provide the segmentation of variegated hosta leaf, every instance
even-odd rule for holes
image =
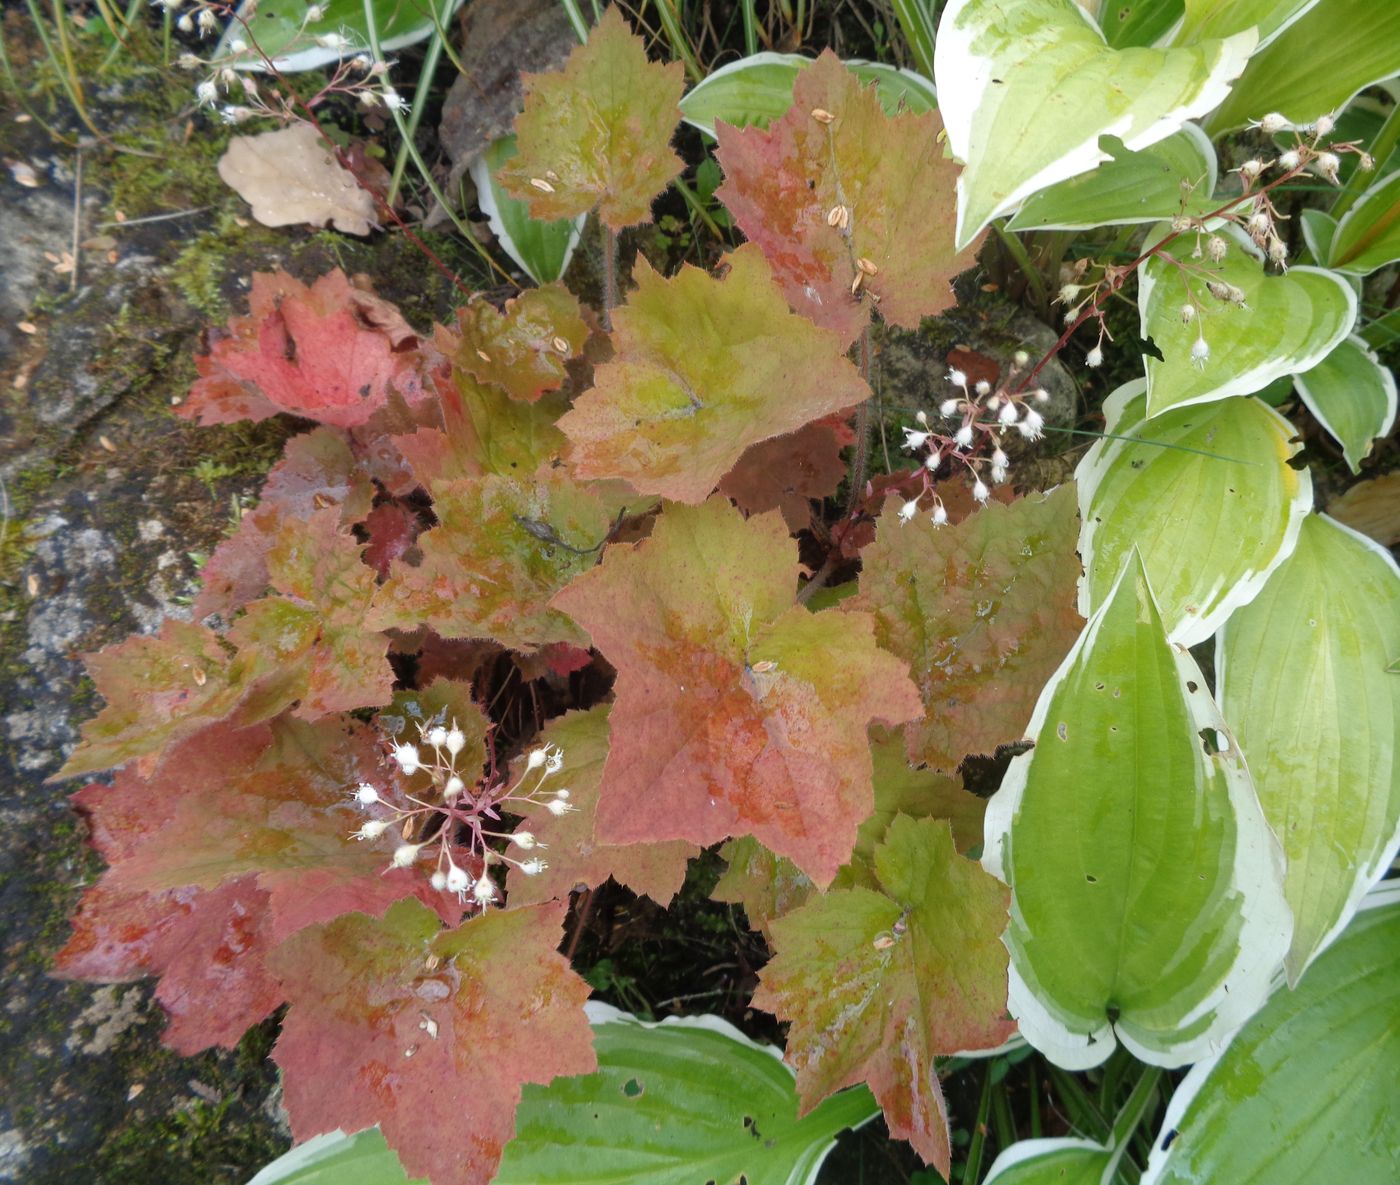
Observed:
[[[952,155],[967,165],[959,182],[958,247],[965,245],[993,219],[1014,209],[1030,194],[1091,169],[1108,156],[1099,145],[1101,135],[1117,136],[1130,150],[1140,150],[1173,134],[1188,119],[1211,110],[1227,95],[1230,82],[1244,67],[1256,39],[1252,29],[1227,39],[1179,49],[1110,48],[1099,30],[1073,0],[950,0],[942,13],[935,50],[935,78]]]
[[[1188,647],[1209,638],[1237,607],[1254,598],[1274,570],[1291,551],[1313,500],[1311,476],[1287,463],[1298,450],[1293,426],[1257,398],[1234,398],[1203,406],[1174,409],[1144,422],[1144,381],[1138,379],[1117,390],[1104,404],[1108,436],[1096,442],[1077,469],[1081,519],[1079,548],[1086,570],[1080,585],[1079,611],[1086,617],[1102,605],[1134,546],[1142,556],[1170,640]]]
[[[1108,1168],[1115,1161],[1112,1151],[1092,1141],[1076,1138],[1020,1140],[999,1153],[982,1185],[1100,1185]]]
[[[1360,473],[1360,463],[1370,452],[1374,440],[1386,436],[1395,423],[1397,407],[1396,381],[1391,371],[1380,364],[1362,337],[1353,335],[1340,344],[1321,362],[1310,370],[1294,376],[1295,387],[1310,411],[1343,446],[1345,458],[1353,473]]]
[[[1370,187],[1340,221],[1330,245],[1329,266],[1351,273],[1367,274],[1400,258],[1400,169]]]
[[[531,218],[527,201],[512,198],[494,175],[516,155],[516,137],[511,134],[495,140],[470,166],[470,173],[477,188],[478,202],[502,248],[537,284],[545,284],[559,279],[566,271],[582,233],[587,214],[557,221]]]
[[[1104,136],[1100,142],[1107,159],[1095,169],[1057,184],[1030,197],[1007,224],[1008,230],[1075,229],[1150,222],[1171,218],[1182,212],[1185,192],[1185,214],[1204,217],[1219,205],[1213,196],[1217,180],[1217,160],[1209,140],[1196,124],[1186,123],[1179,132],[1139,152],[1130,152],[1117,137]]]
[[[1221,705],[1248,760],[1266,817],[1281,840],[1288,863],[1284,890],[1298,922],[1286,966],[1292,982],[1345,925],[1363,894],[1391,863],[1400,848],[1400,764],[1395,757],[1400,731],[1400,676],[1386,670],[1400,655],[1400,571],[1385,548],[1328,518],[1314,515],[1305,521],[1296,549],[1250,605],[1239,611],[1222,632],[1216,648]]]
[[[1279,36],[1285,29],[1316,4],[1319,0],[1185,0],[1183,20],[1175,27],[1170,40],[1173,45],[1198,44],[1208,40],[1226,37],[1254,28],[1258,37],[1256,53]]]
[[[1282,893],[1282,857],[1258,806],[1246,768],[1190,654],[1168,643],[1140,556],[1132,552],[1116,585],[1040,698],[1030,729],[1036,748],[1014,760],[987,811],[984,865],[1012,886],[1010,1008],[1027,1040],[1062,1067],[1080,1069],[1101,1063],[1120,1041],[1141,1060],[1176,1067],[1217,1050],[1267,996],[1270,978],[1288,946],[1291,924]]]
[[[1335,944],[1312,967],[1296,991],[1278,991],[1218,1057],[1195,1066],[1177,1090],[1165,1115],[1141,1185],[1266,1182],[1276,1185],[1343,1182],[1352,1185],[1389,1185],[1400,1168],[1395,1135],[1396,1068],[1400,1053],[1400,977],[1395,974],[1396,951],[1400,949],[1400,897],[1393,891],[1378,891]]]
[[[1139,273],[1141,335],[1154,341],[1163,358],[1146,357],[1148,415],[1155,416],[1166,409],[1256,392],[1277,378],[1307,370],[1321,361],[1352,330],[1357,308],[1356,294],[1341,275],[1313,267],[1293,267],[1286,274],[1266,275],[1259,252],[1239,228],[1226,227],[1217,232],[1227,239],[1227,252],[1221,263],[1187,270],[1153,257]],[[1207,287],[1212,283],[1232,286],[1244,295],[1241,303],[1217,298]],[[1187,264],[1185,239],[1172,249],[1177,259]],[[1190,302],[1196,311],[1189,323],[1183,316],[1183,307]]]

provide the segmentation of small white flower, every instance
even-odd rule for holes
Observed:
[[[1018,368],[1023,368],[1028,364],[1030,359],[1027,351],[1023,350],[1017,350],[1013,356],[1014,365]]]
[[[916,498],[907,501],[903,504],[898,512],[898,518],[902,524],[910,522],[918,510],[918,499]]]
[[[447,735],[447,730],[441,726],[435,726],[428,731],[426,738],[428,744],[435,748],[441,748],[445,746]]]
[[[550,814],[556,817],[560,817],[573,811],[574,809],[570,804],[565,801],[557,799],[552,799],[544,805]]]
[[[1028,409],[1023,420],[1017,424],[1017,429],[1024,439],[1035,440],[1040,438],[1042,434],[1041,430],[1044,422],[1043,417],[1037,412],[1032,409]]]
[[[1006,454],[1000,447],[996,447],[991,456],[991,462],[993,466],[1003,468],[1007,467],[1009,460]]]
[[[1335,153],[1325,152],[1319,154],[1314,163],[1314,168],[1317,173],[1331,183],[1336,185],[1339,181],[1338,172],[1340,165],[1340,159]]]
[[[307,10],[305,16],[306,23],[313,23],[318,22],[324,18],[324,10],[318,5],[311,5]]]
[[[464,899],[465,894],[471,887],[472,883],[470,875],[459,867],[450,863],[450,867],[446,877],[446,886],[448,891],[458,894],[459,899]]]
[[[245,106],[226,105],[220,109],[220,117],[227,124],[238,124],[256,115],[257,111]]]
[[[927,443],[931,434],[927,431],[904,428],[905,437],[904,448],[912,450],[921,448]]]
[[[493,881],[488,876],[484,875],[476,881],[471,894],[477,903],[483,906],[490,904],[495,899],[496,891]]]
[[[195,89],[196,98],[201,106],[211,106],[218,100],[218,91],[215,82],[211,79],[201,82]]]
[[[946,524],[948,520],[948,516],[946,508],[940,500],[935,507],[930,521],[936,526],[941,526]]]
[[[1261,131],[1268,135],[1274,135],[1289,128],[1290,124],[1284,115],[1276,111],[1265,115],[1260,121],[1258,125]]]
[[[319,35],[315,39],[318,45],[333,50],[342,50],[348,48],[350,43],[346,37],[337,32]]]
[[[986,484],[979,478],[975,483],[972,489],[972,494],[975,500],[984,504],[989,500],[990,491]]]
[[[1200,336],[1193,345],[1190,354],[1191,361],[1199,368],[1203,369],[1210,355],[1210,349],[1206,340]]]
[[[1195,305],[1189,302],[1182,305],[1179,312],[1180,318],[1183,324],[1190,324],[1195,318],[1197,311]]]
[[[1004,466],[993,466],[990,471],[991,478],[994,484],[999,484],[1005,482],[1008,474],[1008,469]]]
[[[430,884],[433,889],[437,891],[443,891],[447,886],[447,875],[440,870],[435,870],[430,877]]]
[[[453,774],[449,778],[446,783],[443,790],[443,796],[445,800],[450,800],[454,799],[462,794],[465,788],[463,780],[457,775]]]
[[[1073,284],[1065,284],[1060,289],[1058,295],[1058,300],[1062,303],[1067,305],[1072,303],[1082,289],[1081,285]]]
[[[1267,253],[1271,261],[1278,265],[1283,265],[1287,257],[1287,245],[1281,238],[1274,236],[1268,241]]]
[[[194,70],[201,69],[204,64],[197,56],[188,52],[184,52],[178,57],[176,63],[177,67],[186,70]]]
[[[556,748],[548,756],[546,762],[546,773],[551,775],[559,772],[563,766],[563,751]]]
[[[547,747],[543,747],[531,751],[527,757],[526,770],[532,771],[544,766],[549,756]]]
[[[386,107],[396,112],[403,113],[409,110],[409,104],[394,88],[386,87],[381,94]]]
[[[1050,399],[1050,394],[1045,388],[1037,388],[1033,393],[1033,397],[1036,402],[1042,404],[1048,403]]]
[[[245,52],[248,48],[247,44],[242,38],[236,37],[229,42],[229,50],[230,54],[235,55]]]
[[[998,421],[1004,425],[1011,425],[1015,423],[1018,417],[1018,410],[1015,404],[1008,400],[998,413]]]
[[[512,835],[511,840],[518,846],[525,850],[530,850],[536,846],[536,840],[532,832],[527,830],[517,832]]]
[[[405,775],[411,775],[418,771],[422,766],[421,756],[416,746],[409,743],[394,744],[392,755],[393,760],[398,764]]]
[[[180,32],[187,34],[193,33],[195,28],[194,21],[189,13],[183,13],[177,22],[177,27]]]
[[[368,820],[351,837],[357,840],[375,840],[379,838],[388,830],[390,823],[385,820]]]
[[[1228,246],[1225,239],[1218,235],[1211,235],[1208,241],[1207,250],[1210,259],[1217,264],[1224,259],[1227,252]]]
[[[1285,171],[1291,171],[1297,168],[1301,162],[1300,154],[1295,150],[1287,150],[1280,155],[1278,159],[1278,163],[1281,169]]]
[[[1318,118],[1314,126],[1315,134],[1320,137],[1329,135],[1335,127],[1335,120],[1333,116],[1329,115],[1325,115]]]
[[[931,473],[936,472],[940,466],[942,461],[941,453],[935,448],[926,458],[924,464],[925,468]]]
[[[979,380],[975,386],[975,390],[978,395],[984,397],[990,394],[991,390],[991,384],[986,380]]]
[[[218,19],[210,9],[202,9],[198,15],[197,22],[201,35],[209,35],[218,30],[219,26]]]
[[[967,376],[961,369],[951,369],[948,374],[948,381],[956,386],[965,388],[967,383]]]
[[[943,417],[952,417],[958,414],[960,405],[960,401],[956,399],[947,399],[940,404],[939,411]]]
[[[555,798],[561,800],[568,800],[571,796],[570,790],[566,788],[562,788],[555,792]]]
[[[444,746],[450,755],[455,757],[464,749],[466,738],[462,731],[454,724],[445,737]]]
[[[361,783],[357,786],[354,797],[357,803],[366,806],[381,802],[378,792],[375,787],[367,783]]]
[[[391,863],[394,868],[406,868],[411,866],[417,858],[418,853],[423,845],[417,844],[404,843],[397,847],[393,854]]]
[[[1085,359],[1086,365],[1092,368],[1097,368],[1102,365],[1103,359],[1103,352],[1100,346],[1096,345],[1086,355]]]
[[[961,425],[955,434],[955,442],[961,448],[967,448],[971,446],[973,438],[973,430],[970,424]]]
[[[928,428],[928,418],[926,413],[921,408],[915,415],[916,422],[924,428]]]
[[[548,867],[544,861],[538,858],[534,858],[530,860],[522,863],[518,867],[523,874],[527,876],[536,876]]]
[[[1245,179],[1252,182],[1263,172],[1264,168],[1263,162],[1256,159],[1251,159],[1244,162],[1239,166],[1238,171]]]

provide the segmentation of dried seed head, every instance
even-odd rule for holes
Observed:
[[[1217,264],[1223,260],[1227,252],[1228,246],[1226,240],[1218,235],[1211,235],[1208,241],[1207,248],[1210,259]]]
[[[834,122],[835,116],[827,110],[820,108],[813,108],[810,113],[812,118],[823,125],[829,125]]]
[[[853,296],[857,294],[861,288],[865,277],[865,273],[861,271],[857,270],[850,286],[850,291]]]
[[[542,178],[531,178],[529,183],[532,187],[545,194],[553,194],[555,191],[554,186],[548,181]]]
[[[559,354],[567,356],[570,352],[570,347],[568,342],[563,337],[555,336],[552,340],[552,346]]]
[[[873,276],[877,274],[879,269],[872,261],[865,257],[861,257],[856,260],[857,267],[861,272],[868,276]]]

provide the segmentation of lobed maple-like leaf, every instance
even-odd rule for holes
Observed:
[[[864,550],[859,595],[844,603],[850,609],[874,613],[879,644],[908,662],[926,709],[922,721],[905,727],[909,759],[938,768],[954,769],[967,754],[989,753],[1023,735],[1041,688],[1067,653],[1083,625],[1074,606],[1081,568],[1077,555],[1078,522],[1074,488],[1067,484],[1048,494],[1028,496],[1007,504],[989,504],[954,526],[935,527],[923,514],[904,524],[895,515],[900,499],[887,499],[874,542]]]
[[[906,760],[904,742],[900,732],[876,727],[870,731],[873,763],[874,810],[860,825],[850,861],[837,872],[832,888],[879,887],[874,872],[875,852],[895,817],[946,819],[952,827],[957,848],[964,852],[981,845],[985,801],[964,789],[958,779],[924,769],[912,769]],[[743,905],[750,925],[771,940],[770,922],[807,902],[817,890],[810,879],[788,859],[776,855],[749,836],[727,842],[721,853],[729,865],[710,895],[715,899]]]
[[[738,834],[752,834],[777,853],[791,857],[815,882],[826,884],[851,854],[858,822],[872,810],[871,759],[866,730],[873,717],[894,724],[917,717],[921,706],[901,662],[876,647],[871,616],[831,611],[814,614],[793,603],[799,569],[795,545],[776,512],[746,519],[724,499],[717,497],[699,507],[667,505],[646,542],[608,547],[602,565],[582,573],[550,602],[579,622],[618,672],[608,754],[596,819],[597,838],[612,843],[682,839],[704,845]]]
[[[438,333],[436,343],[453,362],[482,382],[500,387],[514,399],[532,403],[547,391],[559,389],[567,381],[566,363],[582,354],[590,333],[577,299],[562,283],[556,283],[528,290],[498,310],[486,300],[474,300],[459,310],[456,335]]]
[[[748,243],[727,257],[729,272],[721,281],[687,264],[675,277],[663,278],[639,259],[635,276],[637,288],[625,306],[614,311],[614,358],[596,369],[594,387],[580,396],[558,425],[570,440],[569,458],[577,475],[590,478],[621,478],[639,491],[691,503],[703,502],[748,447],[864,401],[871,393],[832,335],[790,312],[760,251]]]
[[[414,511],[400,503],[390,502],[379,505],[369,512],[363,524],[369,541],[363,552],[364,562],[382,578],[387,576],[394,561],[402,558],[414,545],[421,527],[419,516]]]
[[[226,332],[213,339],[209,353],[196,359],[200,376],[176,413],[204,424],[265,419],[282,411],[346,428],[366,423],[394,395],[411,404],[424,398],[421,370],[423,363],[416,335],[392,304],[352,284],[338,269],[316,280],[310,289],[284,272],[254,274],[248,317],[233,317]]]
[[[864,86],[829,49],[809,67],[798,72],[791,109],[767,129],[717,124],[718,157],[726,178],[717,193],[749,240],[763,249],[793,309],[837,334],[844,348],[855,340],[868,322],[873,298],[883,318],[908,328],[954,304],[951,280],[974,263],[981,238],[959,253],[954,244],[958,166],[943,152],[941,119],[936,112],[885,114],[874,85]],[[813,112],[831,115],[829,123]]]
[[[670,149],[670,140],[681,119],[678,105],[685,82],[682,63],[649,63],[643,41],[633,34],[616,6],[607,8],[586,43],[573,51],[561,71],[524,75],[524,110],[516,119],[517,153],[497,176],[510,194],[529,203],[531,217],[543,220],[571,219],[597,207],[600,219],[614,231],[651,220],[651,202],[683,168],[683,161]]]
[[[811,526],[812,500],[825,498],[835,493],[847,471],[841,456],[843,448],[855,442],[854,432],[839,414],[810,423],[792,433],[762,441],[746,450],[729,473],[719,482],[719,490],[749,514],[780,509],[790,530],[795,533]]]
[[[196,620],[217,613],[227,618],[244,605],[265,592],[269,584],[266,558],[284,517],[308,518],[313,512],[339,506],[341,524],[348,527],[362,520],[369,511],[375,488],[357,462],[345,431],[330,427],[321,427],[288,440],[282,457],[268,474],[256,507],[242,516],[234,533],[220,543],[201,572],[201,589],[193,609]]]
[[[596,564],[597,548],[612,527],[608,505],[600,497],[558,472],[527,481],[493,475],[439,483],[432,488],[439,525],[419,537],[422,559],[417,567],[396,563],[389,581],[379,589],[366,622],[367,628],[410,630],[425,622],[444,637],[492,638],[505,646],[528,651],[556,641],[587,645],[588,637],[548,600],[575,575]]]
[[[285,1099],[296,1140],[333,1130],[357,1131],[377,1124],[411,1176],[430,1178],[435,1185],[485,1185],[495,1173],[504,1146],[514,1133],[516,1109],[524,1083],[548,1083],[554,1076],[591,1072],[596,1066],[590,1028],[582,1006],[589,989],[557,952],[566,906],[563,902],[485,913],[447,932],[419,902],[402,902],[380,919],[352,915],[298,934],[273,955],[272,965],[286,984],[291,1005],[272,1056],[283,1070]]]
[[[595,887],[610,878],[639,894],[667,906],[684,881],[689,859],[701,853],[696,845],[676,840],[615,846],[598,842],[594,834],[594,819],[609,741],[609,705],[600,705],[586,711],[573,711],[549,723],[535,743],[556,745],[564,758],[559,785],[569,788],[572,811],[559,817],[542,807],[525,815],[520,829],[530,832],[545,849],[546,870],[531,878],[512,871],[509,884],[509,903],[514,906],[567,897],[576,887]],[[516,779],[524,773],[523,758],[512,775]]]
[[[271,585],[284,595],[255,600],[228,632],[228,638],[264,680],[255,707],[250,703],[246,714],[251,720],[270,717],[295,700],[297,714],[308,719],[388,702],[395,677],[386,659],[388,640],[364,623],[376,586],[374,571],[361,560],[362,545],[340,527],[340,511],[330,509],[312,514],[307,520],[284,520],[266,559]]]
[[[1007,1016],[1007,952],[999,939],[1007,921],[1010,892],[975,863],[957,854],[947,822],[898,816],[873,856],[877,887],[830,890],[771,923],[776,953],[761,973],[753,1004],[791,1022],[785,1059],[797,1070],[797,1087],[804,1113],[833,1092],[861,1081],[869,1082],[893,1135],[910,1141],[923,1159],[948,1176],[950,1145],[945,1105],[935,1069],[936,1056],[999,1045],[1016,1029]]]

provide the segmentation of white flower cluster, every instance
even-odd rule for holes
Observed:
[[[949,521],[945,504],[933,488],[934,478],[945,462],[963,470],[972,480],[971,492],[975,500],[984,504],[990,499],[990,486],[1007,481],[1010,463],[1003,446],[1005,434],[1012,430],[1031,442],[1041,437],[1045,420],[1033,404],[1043,405],[1050,399],[1047,391],[1038,387],[1023,391],[1026,382],[1017,382],[1031,361],[1026,351],[1017,351],[1004,381],[994,390],[990,382],[983,380],[971,385],[964,370],[950,369],[947,380],[962,393],[943,400],[938,410],[941,418],[958,422],[950,433],[934,428],[923,410],[916,414],[917,428],[904,428],[906,450],[928,450],[920,469],[921,488],[897,512],[902,523],[913,520],[926,496],[933,496],[932,523],[942,525]]]
[[[520,860],[508,851],[537,852],[546,848],[528,829],[510,832],[487,829],[501,818],[501,809],[514,812],[541,806],[557,817],[573,810],[568,789],[546,790],[545,783],[564,769],[563,751],[550,744],[530,750],[516,782],[478,778],[475,772],[459,769],[459,759],[467,747],[467,738],[454,719],[450,726],[441,721],[419,725],[419,741],[393,741],[387,756],[397,774],[392,791],[362,781],[350,794],[356,806],[372,814],[350,838],[375,841],[394,830],[398,840],[389,863],[390,869],[418,867],[425,849],[436,857],[429,881],[435,890],[456,895],[460,902],[484,909],[499,900],[500,893],[490,872],[492,865],[510,866],[526,876],[538,875],[549,866],[536,854]],[[489,841],[501,841],[502,851]]]

